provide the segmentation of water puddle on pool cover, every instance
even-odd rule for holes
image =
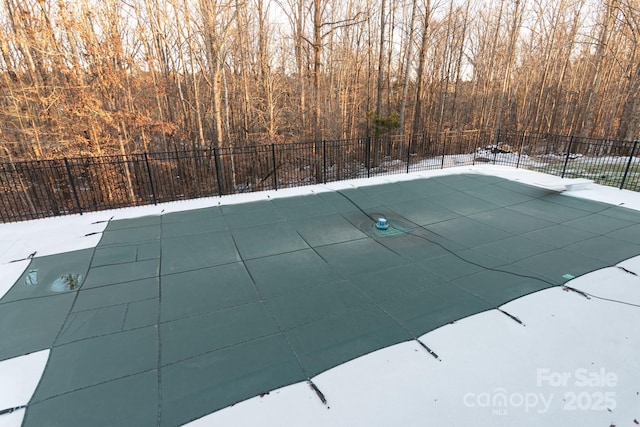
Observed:
[[[79,289],[84,279],[84,275],[77,273],[68,273],[62,275],[53,281],[49,287],[52,292],[66,292]],[[38,286],[38,268],[29,270],[25,279],[25,285],[30,286]]]

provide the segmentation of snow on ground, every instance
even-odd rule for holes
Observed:
[[[494,153],[486,149],[480,149],[474,154],[457,154],[453,155],[437,156],[420,160],[411,160],[409,166],[409,170],[424,170],[445,168],[461,166],[470,166],[487,164],[496,165],[506,165],[530,168],[541,168],[549,165],[550,162],[563,164],[564,157],[556,157],[534,158],[527,155],[516,152],[502,153]],[[383,160],[379,166],[371,169],[371,174],[392,172],[396,173],[406,170],[407,165],[405,160]],[[368,174],[365,167],[359,176],[363,177]]]
[[[640,315],[640,256],[619,264],[634,275],[617,267],[608,268],[571,280],[569,286],[599,297],[628,303],[613,302],[556,287],[515,300],[501,308],[523,321],[524,327],[496,309],[444,326],[419,338],[441,357],[437,360],[415,341],[403,343],[367,355],[320,374],[312,380],[325,395],[328,404],[323,404],[307,383],[294,384],[214,413],[192,423],[199,426],[218,425],[487,425],[576,425],[610,426],[636,425],[640,420],[640,366],[634,361],[640,353],[640,338],[637,327]],[[290,196],[443,175],[470,173],[491,175],[547,188],[563,188],[573,181],[522,169],[484,164],[479,164],[365,179],[360,179],[289,189],[176,202],[0,225],[0,298],[28,266],[30,254],[38,256],[95,247],[109,219],[118,219]],[[44,369],[49,351],[44,351],[0,362],[0,410],[22,406],[28,402]],[[563,194],[640,209],[640,193],[585,183]],[[25,410],[20,409],[0,417],[0,426],[20,425]],[[455,164],[465,163],[467,158],[447,159]]]
[[[32,396],[44,371],[49,355],[49,350],[40,351],[0,362],[0,410],[6,410],[11,411],[6,414],[0,415],[0,427],[19,426],[22,422],[25,411],[24,406],[28,403]]]
[[[635,257],[618,264],[618,266],[601,269],[586,275],[575,278],[568,282],[567,285],[596,297],[623,301],[640,306],[640,257]]]

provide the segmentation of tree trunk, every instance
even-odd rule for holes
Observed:
[[[380,25],[380,35],[379,46],[378,65],[377,86],[376,109],[376,116],[381,118],[382,114],[383,89],[384,75],[384,56],[385,34],[385,24],[386,20],[385,11],[386,0],[381,0]]]
[[[495,127],[496,131],[500,129],[502,125],[502,122],[504,103],[506,96],[511,75],[511,70],[514,58],[515,45],[519,34],[522,20],[522,15],[520,7],[520,0],[515,0],[515,7],[512,25],[510,32],[509,47],[508,45],[506,68],[504,74],[498,107]]]
[[[412,56],[412,51],[414,31],[414,25],[417,6],[417,0],[413,0],[412,5],[412,9],[409,27],[408,30],[408,39],[405,54],[405,63],[403,71],[404,76],[403,79],[403,87],[400,110],[400,130],[404,135],[405,129],[405,115],[409,84],[410,68]]]
[[[602,24],[602,29],[600,33],[596,53],[596,67],[593,73],[593,77],[592,82],[588,90],[588,95],[585,100],[583,107],[582,124],[580,132],[580,136],[586,137],[590,135],[593,127],[594,113],[596,98],[599,94],[600,87],[603,77],[603,71],[607,46],[610,36],[610,30],[616,18],[618,5],[618,0],[606,0],[606,9]]]
[[[419,60],[416,72],[416,84],[415,103],[413,119],[413,129],[412,134],[417,135],[423,129],[422,118],[423,114],[422,109],[424,78],[426,52],[429,38],[429,24],[431,17],[431,0],[425,0],[425,11],[423,19],[422,38],[421,46],[419,54]]]

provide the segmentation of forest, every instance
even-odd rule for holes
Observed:
[[[328,141],[384,134],[412,135],[445,130],[525,130],[531,132],[633,140],[640,135],[640,0],[99,0],[1,0],[0,11],[0,161],[38,160],[73,156],[92,156],[290,143],[308,141]]]

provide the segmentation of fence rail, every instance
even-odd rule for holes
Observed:
[[[194,150],[62,159],[0,163],[0,223],[189,199],[300,186],[355,178],[395,174],[481,163],[489,163],[529,169],[564,177],[585,177],[602,184],[638,191],[640,187],[640,149],[637,142],[506,131],[453,131],[409,136],[371,136],[357,139]]]

